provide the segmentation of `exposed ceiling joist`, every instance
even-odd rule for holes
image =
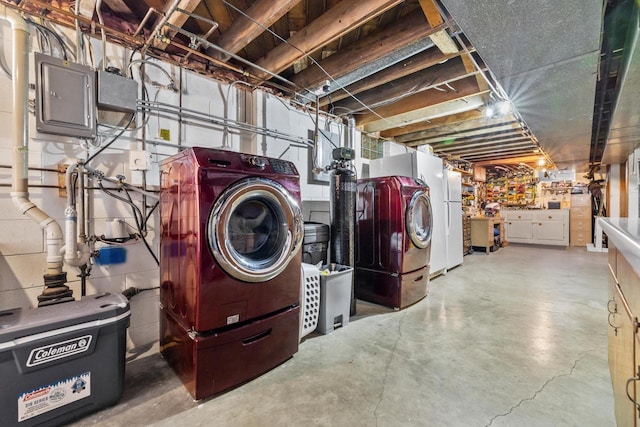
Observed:
[[[409,125],[426,120],[464,112],[478,108],[484,104],[484,94],[474,93],[470,95],[457,97],[452,97],[448,100],[406,112],[397,114],[393,116],[387,116],[382,119],[372,114],[366,119],[370,122],[364,124],[363,129],[367,132],[376,132],[388,129],[401,127],[405,125]]]
[[[455,82],[451,84],[452,88],[446,91],[431,89],[411,95],[397,102],[374,109],[377,114],[370,112],[362,115],[357,118],[357,123],[360,125],[369,123],[380,120],[380,116],[387,118],[411,112],[420,109],[456,100],[463,99],[466,97],[478,94],[478,89],[474,79],[472,77]]]
[[[441,136],[458,139],[472,134],[467,132],[487,133],[492,132],[506,124],[518,123],[511,116],[510,118],[490,119],[485,118],[463,122],[457,125],[452,125],[441,127],[437,129],[430,129],[401,135],[396,137],[396,142],[408,142],[420,139],[425,139],[436,138]]]
[[[444,62],[459,55],[458,54],[444,55],[437,47],[432,47],[382,70],[372,75],[347,86],[346,88],[348,92],[355,95],[401,78]],[[321,100],[320,105],[325,106],[332,102],[336,102],[350,96],[345,90],[336,89],[328,96],[324,96]]]
[[[445,153],[448,155],[457,155],[467,157],[483,154],[490,154],[495,155],[498,148],[500,152],[511,151],[515,151],[519,150],[524,151],[531,151],[531,144],[525,141],[525,142],[516,143],[497,146],[469,147],[464,149],[450,150],[441,149],[435,150],[439,153]]]
[[[528,138],[520,137],[513,137],[502,140],[494,141],[489,141],[460,144],[452,143],[454,144],[444,144],[433,146],[434,150],[443,151],[460,151],[469,150],[470,148],[491,147],[499,147],[512,145],[526,143],[531,147],[531,142]]]
[[[374,32],[336,53],[319,62],[321,67],[336,80],[359,69],[358,80],[368,76],[363,74],[363,70],[367,69],[369,74],[373,74],[385,67],[402,60],[428,48],[430,44],[425,43],[425,37],[434,32],[421,13],[413,13],[390,26]],[[324,71],[318,67],[311,66],[293,76],[292,81],[301,86],[312,89],[322,86],[328,78]],[[398,54],[404,47],[411,47],[405,52]],[[354,77],[350,83],[357,80]]]
[[[354,0],[352,1],[342,1],[306,26],[303,30],[296,33],[288,39],[287,43],[280,44],[257,61],[257,65],[274,73],[279,73],[289,67],[295,62],[345,34],[400,3],[403,0]],[[260,78],[268,79],[270,75],[258,70],[254,73]]]
[[[485,117],[484,113],[478,110],[473,110],[434,119],[426,120],[422,122],[398,128],[389,129],[381,132],[381,137],[389,138],[410,133],[431,129],[436,129],[440,127],[446,127]]]
[[[339,108],[343,111],[352,112],[357,112],[365,109],[364,104],[371,108],[398,102],[415,94],[434,88],[442,88],[445,92],[452,83],[469,76],[459,60],[455,59],[442,64],[432,67],[383,85],[371,90],[362,93],[357,96],[358,100],[352,99],[346,99],[334,104],[334,108]]]
[[[517,165],[521,163],[528,164],[537,163],[540,158],[540,154],[536,154],[532,155],[527,155],[497,159],[482,160],[474,162],[474,165],[479,166],[485,166],[483,167],[498,165]]]
[[[301,0],[258,0],[248,9],[244,13],[250,17],[242,15],[219,37],[216,44],[223,49],[234,54],[238,52],[266,30],[263,29],[270,27]],[[229,60],[229,56],[225,55],[218,51],[213,56],[218,59],[225,61]]]
[[[456,44],[449,35],[445,29],[440,30],[429,36],[431,39],[443,54],[452,54],[458,52],[459,50]],[[438,9],[433,0],[419,0],[420,5],[423,12],[429,23],[433,27],[437,27],[443,24],[444,21]]]

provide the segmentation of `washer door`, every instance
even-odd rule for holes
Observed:
[[[411,241],[417,248],[426,248],[430,243],[432,232],[432,212],[430,200],[427,194],[423,191],[417,191],[412,197],[409,203],[406,214],[406,228]]]
[[[282,272],[300,249],[303,238],[303,218],[300,205],[283,186],[272,180],[257,177],[242,180],[232,185],[223,192],[215,203],[208,220],[208,236],[210,248],[215,259],[228,274],[240,280],[248,282],[262,282],[272,279]]]

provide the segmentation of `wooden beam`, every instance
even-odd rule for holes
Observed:
[[[485,145],[509,143],[524,141],[531,141],[530,138],[519,135],[521,134],[515,135],[511,134],[503,138],[492,138],[487,140],[465,141],[454,141],[448,144],[446,142],[433,144],[434,149],[443,150],[449,149],[451,146],[453,150],[458,147],[480,146]],[[421,142],[415,145],[420,145],[428,142]]]
[[[515,162],[514,159],[521,158],[527,154],[531,153],[534,150],[526,149],[524,150],[520,150],[505,152],[496,151],[492,153],[478,154],[473,154],[466,156],[461,155],[457,157],[462,157],[476,164],[476,162],[493,161],[497,164],[515,164],[521,162]],[[537,159],[539,159],[541,155],[537,155]]]
[[[443,54],[450,54],[458,52],[460,50],[444,28],[430,36],[431,39],[437,47],[441,50]],[[434,27],[442,25],[444,21],[438,9],[433,0],[419,0],[420,5],[422,10],[430,25]]]
[[[378,59],[389,55],[401,48],[423,40],[434,31],[428,24],[421,13],[414,13],[392,25],[374,32],[334,54],[321,61],[320,65],[334,78],[338,78],[354,71],[364,65],[372,63]],[[312,89],[321,86],[327,78],[326,74],[317,67],[310,67],[291,78],[294,82],[303,87]]]
[[[234,53],[238,52],[265,31],[263,27],[269,28],[279,19],[291,10],[301,0],[259,0],[252,5],[245,13],[253,19],[250,19],[243,15],[240,15],[230,28],[222,34],[217,41],[217,45],[227,51]],[[219,60],[227,61],[230,57],[219,52],[217,56]],[[258,22],[263,25],[258,25],[254,21]]]
[[[484,129],[489,132],[492,128],[501,126],[507,123],[511,123],[515,122],[515,118],[511,116],[508,118],[492,119],[484,117],[476,120],[467,121],[456,125],[448,125],[438,128],[429,129],[405,134],[396,137],[396,142],[406,142],[419,139],[432,138],[440,136],[446,136],[455,135],[461,138],[466,132]]]
[[[444,23],[444,21],[438,9],[433,0],[418,0],[424,15],[431,26],[434,27],[438,26]]]
[[[524,156],[511,158],[507,159],[495,160],[489,160],[477,162],[474,162],[474,166],[488,166],[508,164],[533,163],[537,164],[537,162],[540,158],[540,154],[536,154],[538,155]]]
[[[374,74],[358,81],[346,87],[349,93],[356,95],[365,91],[382,85],[436,65],[457,56],[459,54],[447,55],[442,54],[436,47],[423,51],[403,61],[397,63]],[[328,105],[330,100],[334,102],[347,98],[349,95],[345,90],[339,90],[321,99],[320,106]]]
[[[165,28],[158,31],[165,37],[153,39],[152,46],[157,49],[165,50],[175,36],[177,31],[167,28]],[[188,15],[176,10],[171,13],[166,22],[177,27],[182,27],[189,17]],[[180,0],[176,9],[181,9],[189,12],[193,12],[199,4],[201,0]],[[167,2],[165,9],[163,13],[167,14],[171,11],[170,9],[173,2]],[[157,25],[162,21],[158,21]]]
[[[477,69],[469,54],[463,54],[461,57],[466,70],[470,72]],[[478,87],[482,90],[489,90],[488,85],[484,77],[479,73],[476,77]]]
[[[422,122],[411,125],[386,130],[381,132],[380,136],[384,138],[392,138],[397,136],[445,126],[454,125],[459,123],[463,123],[467,121],[479,119],[485,117],[483,112],[476,110],[472,110]]]
[[[518,145],[532,145],[530,139],[521,137],[515,138],[509,138],[503,141],[498,141],[476,142],[469,144],[456,144],[455,141],[450,144],[442,144],[435,147],[434,145],[434,150],[441,152],[457,151],[461,151],[468,150],[473,148],[490,147],[494,147]]]
[[[421,108],[431,106],[466,97],[478,93],[477,85],[474,78],[470,77],[450,84],[455,89],[448,92],[443,92],[438,90],[432,89],[415,94],[407,97],[398,102],[391,103],[391,104],[374,109],[378,115],[370,112],[359,116],[357,120],[358,125],[366,124],[381,119],[377,116],[388,117],[398,115]]]
[[[342,1],[288,39],[288,43],[283,43],[279,45],[257,61],[257,65],[274,73],[280,73],[301,58],[306,56],[332,41],[338,38],[371,19],[402,2],[402,0],[351,0]],[[269,79],[270,75],[257,69],[255,74],[262,79]]]
[[[531,141],[521,141],[508,144],[478,145],[474,145],[456,149],[442,148],[434,148],[434,151],[446,153],[450,155],[466,155],[488,153],[496,153],[502,151],[518,149],[519,150],[531,150],[533,146]]]
[[[206,4],[211,11],[211,18],[218,23],[218,31],[222,33],[226,32],[233,24],[233,19],[227,7],[222,0],[207,0]]]
[[[436,118],[459,113],[476,109],[482,106],[485,101],[486,93],[476,93],[466,96],[462,96],[433,105],[429,105],[421,108],[413,109],[407,112],[382,118],[372,115],[366,119],[369,121],[361,127],[365,132],[377,132],[385,130],[414,124],[432,118]]]
[[[468,76],[460,60],[455,59],[444,63],[412,74],[362,93],[357,96],[359,102],[352,98],[350,98],[334,103],[334,107],[340,109],[340,113],[347,111],[357,112],[363,109],[362,103],[372,108],[383,103],[393,100],[397,102],[408,97],[412,94],[421,92],[442,85],[446,82],[450,84],[455,81]],[[446,90],[446,86],[442,87]]]
[[[470,131],[463,132],[456,134],[451,134],[434,137],[430,137],[426,136],[420,139],[421,143],[434,144],[452,140],[452,139],[459,140],[464,139],[470,142],[474,139],[486,139],[494,137],[501,136],[508,131],[512,131],[519,128],[519,126],[517,122],[513,124],[507,124],[486,129],[468,130]],[[398,141],[402,143],[406,141]],[[411,145],[411,141],[407,141]],[[503,133],[501,134],[495,135],[498,133]]]

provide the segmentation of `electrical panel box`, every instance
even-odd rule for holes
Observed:
[[[46,55],[35,53],[36,69],[36,128],[38,132],[84,138],[94,138],[96,134],[96,104],[95,71],[89,67]]]
[[[135,112],[137,105],[138,83],[132,79],[117,74],[104,71],[98,71],[98,107],[123,112]]]

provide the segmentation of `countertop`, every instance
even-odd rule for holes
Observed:
[[[616,247],[629,262],[636,272],[640,275],[640,218],[614,218],[598,217],[596,221]]]

